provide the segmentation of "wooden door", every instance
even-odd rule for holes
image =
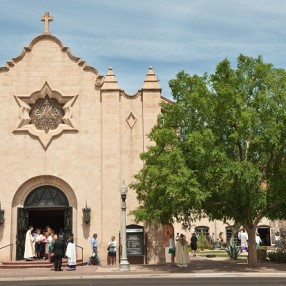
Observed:
[[[18,220],[17,227],[16,246],[16,260],[20,260],[23,259],[25,247],[25,241],[26,233],[29,227],[28,223],[29,215],[29,210],[25,208],[18,208],[17,211],[17,222]]]

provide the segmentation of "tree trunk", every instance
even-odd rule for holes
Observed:
[[[236,223],[231,227],[232,233],[230,240],[230,245],[236,244],[235,243],[235,237],[239,230],[239,225]]]
[[[256,225],[255,225],[251,227],[245,226],[245,228],[248,234],[248,266],[252,267],[256,267],[257,265],[257,261],[256,244]]]

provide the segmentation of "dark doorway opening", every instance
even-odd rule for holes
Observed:
[[[16,249],[16,259],[18,260],[23,259],[25,244],[25,239],[28,228],[29,230],[29,225],[31,225],[35,228],[40,228],[43,232],[47,227],[48,226],[55,230],[55,233],[58,233],[61,228],[63,231],[64,239],[67,239],[72,233],[72,225],[73,207],[57,207],[41,208],[17,208],[17,226]]]
[[[266,226],[259,226],[257,229],[259,234],[262,241],[262,245],[265,246],[269,246],[271,245],[270,232],[270,227]]]
[[[44,231],[48,225],[51,228],[57,233],[62,229],[65,240],[72,234],[72,220],[73,208],[69,206],[68,200],[65,194],[58,188],[50,185],[43,185],[31,191],[25,200],[23,208],[19,207],[17,209],[17,226],[16,249],[16,259],[18,260],[23,259],[25,244],[25,238],[29,225],[31,225]]]
[[[34,209],[29,209],[29,225],[33,225],[34,229],[39,228],[43,231],[48,227],[52,228],[57,234],[59,231],[64,229],[64,209],[43,208],[38,208]]]

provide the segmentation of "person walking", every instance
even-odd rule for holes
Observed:
[[[108,251],[108,255],[107,264],[110,265],[110,264],[112,265],[116,265],[116,251],[117,241],[115,240],[115,236],[112,236],[110,241],[109,241],[107,249]]]
[[[256,236],[256,249],[260,249],[260,245],[262,244],[262,241],[259,233],[257,231]]]
[[[57,271],[62,271],[61,266],[62,268],[62,259],[64,255],[65,251],[65,243],[62,235],[59,235],[55,241],[54,244],[54,270]]]
[[[193,233],[191,237],[191,244],[190,242],[191,249],[193,252],[193,257],[196,257],[197,245],[198,239],[196,235],[196,233]]]
[[[101,265],[101,262],[98,255],[98,249],[97,234],[95,233],[94,232],[93,237],[91,240],[91,247],[93,252],[94,258],[96,262],[97,265]]]

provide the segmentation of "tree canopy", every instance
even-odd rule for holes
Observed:
[[[202,214],[206,214],[212,219],[231,219],[245,227],[249,234],[250,248],[250,264],[256,265],[255,244],[255,230],[262,217],[273,219],[284,219],[286,214],[286,71],[264,62],[262,57],[254,58],[240,55],[237,60],[237,66],[233,68],[228,58],[219,63],[214,74],[190,75],[182,71],[177,74],[176,78],[169,82],[175,102],[171,104],[162,104],[163,112],[149,135],[150,140],[156,143],[140,156],[144,163],[144,167],[135,177],[136,181],[130,186],[136,190],[140,206],[132,212],[138,220],[152,222],[171,223],[175,220],[187,226]]]

